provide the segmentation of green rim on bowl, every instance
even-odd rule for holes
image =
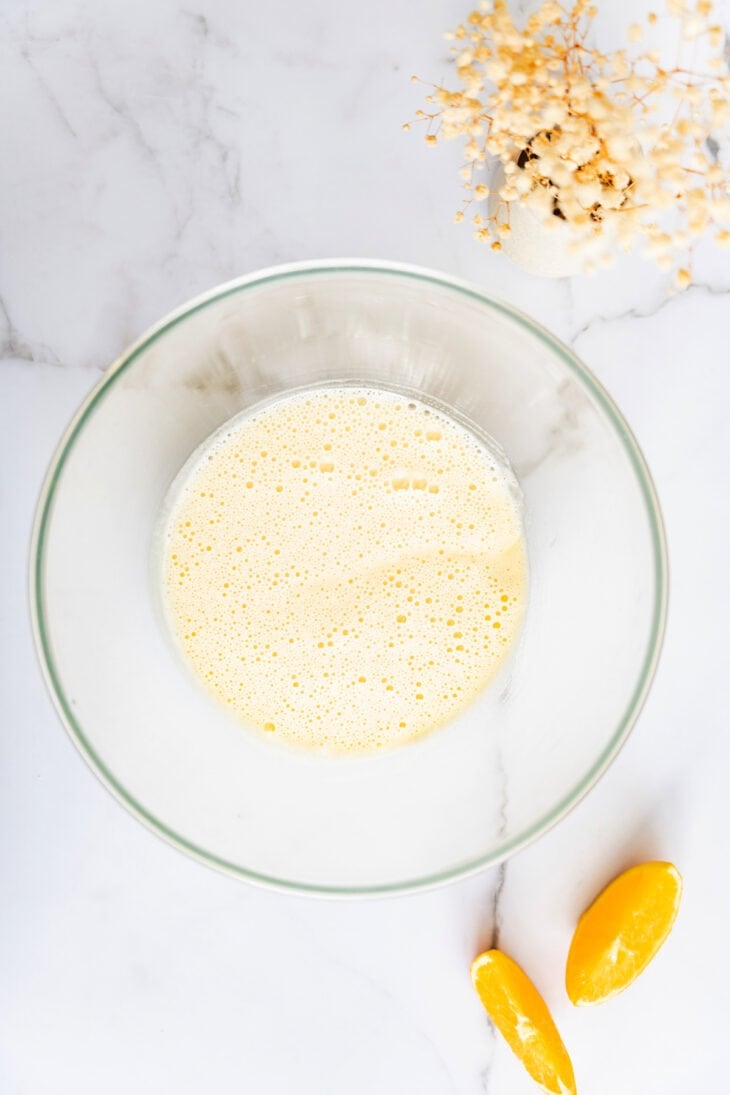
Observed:
[[[356,896],[394,894],[440,885],[496,865],[552,827],[580,801],[602,775],[625,742],[647,696],[658,661],[665,626],[667,603],[667,564],[665,535],[656,493],[645,460],[632,433],[616,405],[595,377],[566,346],[522,313],[462,281],[430,271],[397,264],[345,260],[303,263],[270,269],[229,282],[192,301],[163,320],[126,351],[105,373],[72,420],[54,455],[41,492],[32,539],[30,574],[32,620],[35,639],[46,682],[63,723],[84,758],[103,783],[140,821],[172,845],[208,865],[252,882],[292,892],[337,896]],[[607,745],[574,787],[530,826],[485,854],[436,873],[383,885],[351,886],[313,885],[262,874],[213,855],[169,828],[132,796],[98,756],[74,714],[60,678],[49,639],[44,579],[49,523],[61,474],[82,430],[104,398],[142,353],[183,320],[218,300],[269,283],[340,272],[354,274],[367,273],[404,278],[452,290],[506,316],[547,346],[565,365],[602,408],[630,462],[640,488],[652,539],[654,579],[652,620],[649,637],[636,685]]]

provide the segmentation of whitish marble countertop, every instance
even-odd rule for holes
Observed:
[[[3,73],[0,192],[0,499],[0,698],[0,1089],[4,1095],[249,1092],[259,1095],[528,1095],[533,1087],[490,1030],[470,987],[467,962],[496,935],[542,987],[571,1048],[582,1095],[681,1095],[725,1089],[730,1001],[728,839],[730,820],[729,656],[730,460],[730,263],[722,254],[699,256],[694,287],[680,297],[667,297],[663,277],[636,261],[593,280],[536,281],[476,244],[450,221],[457,192],[458,149],[433,150],[399,128],[420,103],[410,72],[439,78],[447,69],[440,32],[464,15],[458,0],[379,0],[344,7],[329,0],[259,5],[249,0],[6,0],[0,15],[0,69]],[[574,346],[624,408],[654,471],[667,522],[672,574],[670,625],[656,686],[629,743],[598,789],[555,830],[500,871],[418,897],[342,905],[281,896],[215,874],[165,847],[119,807],[86,768],[58,723],[41,683],[29,632],[25,585],[28,531],[40,480],[60,432],[81,397],[125,344],[172,307],[218,282],[265,265],[304,258],[347,255],[406,260],[465,276],[530,312]],[[561,968],[572,923],[585,898],[625,864],[652,856],[673,858],[685,874],[686,894],[679,922],[660,958],[630,993],[597,1011],[571,1011],[561,989]],[[612,0],[611,12],[633,20],[635,4]]]

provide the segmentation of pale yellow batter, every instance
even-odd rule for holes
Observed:
[[[164,585],[170,624],[187,662],[213,695],[248,724],[283,741],[316,750],[362,753],[404,743],[448,722],[477,696],[495,675],[519,630],[527,591],[526,553],[519,508],[510,478],[487,448],[457,422],[416,402],[377,389],[322,388],[282,400],[234,424],[198,457],[175,489],[164,545]]]

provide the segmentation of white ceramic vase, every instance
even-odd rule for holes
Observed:
[[[557,217],[553,218],[555,224],[549,227],[528,207],[518,201],[512,201],[509,207],[510,233],[501,240],[503,254],[509,257],[514,263],[533,275],[556,278],[573,276],[584,271],[586,253],[578,254],[573,245],[574,238],[568,223]],[[495,171],[490,190],[488,209],[490,217],[496,213],[500,204],[498,193],[505,184],[506,178],[503,165],[499,164]]]

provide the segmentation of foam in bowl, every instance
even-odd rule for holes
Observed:
[[[471,432],[446,415],[411,399],[378,389],[328,387],[289,396],[234,421],[196,453],[174,484],[163,535],[163,592],[169,626],[188,666],[205,687],[244,723],[291,745],[332,752],[369,752],[410,741],[454,719],[493,679],[518,634],[527,595],[527,561],[518,494],[509,468]]]

